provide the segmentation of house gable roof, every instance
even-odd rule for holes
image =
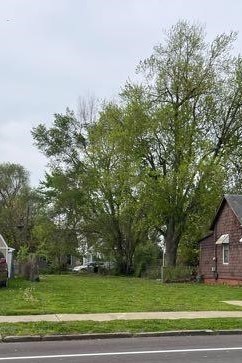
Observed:
[[[237,218],[240,224],[242,225],[242,195],[230,194],[225,194],[223,199],[218,209],[214,219],[211,225],[210,229],[213,230],[218,217],[226,201]]]
[[[196,242],[200,243],[206,239],[212,236],[213,236],[213,232],[211,231]]]

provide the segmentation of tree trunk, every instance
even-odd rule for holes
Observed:
[[[117,272],[120,274],[124,275],[128,275],[132,273],[132,261],[129,261],[131,260],[124,255],[120,256],[121,255],[117,256],[116,262],[117,260]]]
[[[126,275],[130,275],[132,272],[132,265],[134,252],[133,248],[132,251],[129,245],[133,243],[128,243],[127,239],[121,231],[118,224],[116,224],[116,228],[117,234],[116,240],[114,246],[117,247],[114,251],[115,251],[117,266],[117,270],[118,274]]]
[[[165,264],[167,266],[176,266],[177,252],[180,239],[180,235],[178,233],[176,229],[175,223],[173,219],[170,219],[168,224],[164,242],[166,247]]]
[[[177,252],[178,246],[178,242],[176,239],[170,238],[165,238],[166,249],[165,260],[165,265],[168,266],[176,266]]]

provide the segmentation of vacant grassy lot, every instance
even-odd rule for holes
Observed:
[[[93,275],[53,275],[49,276],[41,276],[41,283],[32,283],[18,279],[10,281],[10,285],[8,289],[0,289],[0,315],[46,314],[47,313],[87,313],[110,312],[155,311],[223,310],[241,310],[241,308],[222,303],[223,300],[238,300],[242,299],[242,287],[218,286],[208,286],[201,284],[167,284],[163,285],[157,281],[120,277],[105,277]]]

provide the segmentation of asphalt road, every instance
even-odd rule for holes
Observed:
[[[72,363],[107,363],[120,362],[124,363],[133,362],[160,363],[164,362],[175,363],[242,363],[242,335],[236,335],[232,336],[227,336],[166,337],[152,338],[131,338],[96,340],[76,341],[40,342],[28,343],[0,343],[0,362],[53,363],[57,362]]]

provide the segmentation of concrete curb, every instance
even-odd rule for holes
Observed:
[[[196,336],[219,335],[242,335],[242,329],[237,329],[233,330],[183,330],[175,331],[155,332],[151,332],[131,333],[127,332],[113,333],[100,333],[84,334],[50,335],[45,335],[43,336],[39,335],[17,336],[6,336],[4,337],[0,336],[0,343],[29,342],[52,341],[75,340],[81,340],[104,339],[127,338],[150,337],[155,337],[178,336]]]

